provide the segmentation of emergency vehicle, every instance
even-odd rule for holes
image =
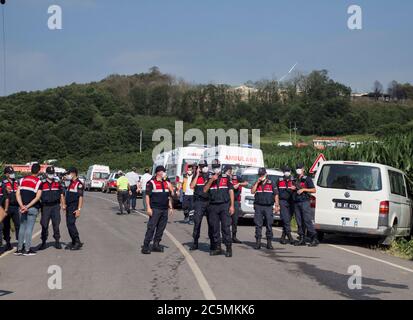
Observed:
[[[85,184],[85,188],[87,191],[96,190],[102,190],[104,187],[104,185],[110,174],[110,169],[108,166],[100,165],[94,165],[90,166],[87,172]]]

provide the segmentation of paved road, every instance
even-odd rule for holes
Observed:
[[[183,215],[178,211],[167,226],[168,231],[163,242],[166,247],[165,253],[143,256],[139,250],[146,228],[146,217],[138,213],[127,216],[118,216],[115,195],[87,192],[85,208],[79,225],[82,241],[86,244],[80,252],[58,251],[52,247],[34,257],[16,257],[11,254],[0,257],[0,299],[217,299],[413,299],[413,263],[358,246],[347,240],[345,245],[336,240],[316,248],[285,246],[275,243],[275,251],[253,251],[254,233],[253,225],[240,226],[239,237],[245,242],[241,245],[234,245],[234,257],[230,259],[223,257],[209,257],[208,244],[204,227],[201,251],[189,252],[188,248],[191,240],[192,227],[181,222]],[[50,290],[47,285],[49,276],[48,269],[52,264],[62,267],[62,290]],[[362,290],[352,290],[348,289],[348,268],[353,265],[360,266],[362,271]],[[63,240],[69,239],[64,222],[62,223]],[[281,233],[276,229],[276,239]],[[41,241],[37,236],[34,243]]]

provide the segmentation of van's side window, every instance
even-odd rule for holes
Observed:
[[[406,197],[406,187],[404,181],[403,175],[400,173],[393,171],[389,171],[390,184],[391,188],[391,193],[405,197]]]
[[[410,199],[413,199],[413,186],[411,182],[406,178],[405,178],[407,186],[407,190],[408,196]]]

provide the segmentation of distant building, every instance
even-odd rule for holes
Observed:
[[[245,101],[249,99],[251,94],[258,92],[258,89],[244,85],[242,85],[240,86],[231,88],[230,90],[239,94],[240,94],[242,100]]]
[[[341,147],[345,147],[349,146],[349,142],[346,140],[342,138],[317,138],[313,140],[313,147],[319,150],[323,150],[327,148]]]

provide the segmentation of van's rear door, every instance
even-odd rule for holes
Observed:
[[[340,164],[336,163],[325,163],[322,167],[318,176],[317,183],[315,223],[319,224],[342,227],[376,229],[378,228],[379,214],[379,207],[381,199],[382,182],[381,171],[379,167],[370,167],[347,163]]]

